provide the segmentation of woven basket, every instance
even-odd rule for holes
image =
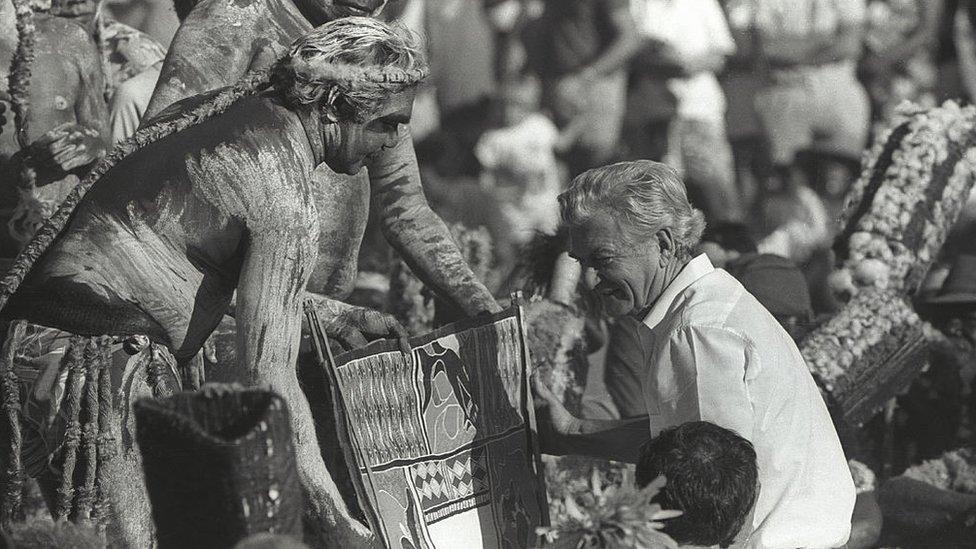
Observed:
[[[249,535],[262,532],[285,534],[301,539],[304,496],[297,476],[288,415],[284,401],[276,394],[260,389],[244,389],[229,385],[211,385],[196,393],[183,393],[161,400],[144,399],[135,404],[138,440],[160,548],[206,547],[211,548],[231,547]]]

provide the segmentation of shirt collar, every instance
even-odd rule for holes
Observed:
[[[692,284],[715,269],[705,254],[700,254],[685,265],[675,278],[665,289],[643,320],[643,324],[652,329],[661,322],[676,297]]]

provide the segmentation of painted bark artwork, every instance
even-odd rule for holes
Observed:
[[[448,547],[500,549],[534,546],[536,527],[548,524],[548,514],[537,446],[532,429],[534,422],[528,388],[527,359],[520,307],[516,306],[495,315],[450,325],[411,340],[410,358],[389,342],[380,342],[332,358],[320,336],[315,343],[323,352],[337,406],[336,415],[356,483],[361,503],[372,526],[389,548],[434,549]]]

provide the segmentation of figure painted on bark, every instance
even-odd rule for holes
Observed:
[[[0,258],[12,258],[85,173],[92,163],[104,154],[107,137],[107,110],[102,95],[104,85],[99,55],[94,42],[81,26],[47,14],[34,14],[29,0],[0,0],[0,110],[7,111],[0,123]]]
[[[490,293],[466,265],[443,222],[431,210],[423,193],[411,136],[408,130],[402,132],[393,146],[370,158],[365,171],[354,177],[337,176],[325,166],[316,171],[316,203],[321,231],[318,261],[308,289],[341,300],[351,293],[355,281],[360,244],[366,225],[369,206],[379,219],[384,236],[429,288],[433,289],[443,301],[469,316],[484,312],[497,312],[500,308]],[[172,43],[147,113],[150,117],[182,98],[232,84],[249,71],[264,67],[282,53],[290,42],[312,27],[340,17],[378,14],[387,0],[203,0],[194,5],[182,0],[177,2],[177,11],[183,22]],[[342,264],[341,270],[330,266]]]
[[[166,395],[195,382],[190,376],[195,356],[236,295],[239,382],[273,388],[288,402],[299,474],[308,497],[311,522],[337,547],[354,547],[372,543],[367,529],[351,519],[322,460],[308,406],[294,371],[301,332],[301,306],[323,234],[313,186],[328,183],[312,173],[323,162],[335,172],[356,174],[370,157],[398,142],[411,115],[415,87],[428,73],[415,36],[369,18],[347,18],[326,24],[299,39],[269,73],[251,74],[236,85],[186,100],[162,114],[98,165],[35,238],[4,280],[0,298],[3,318],[11,324],[0,360],[7,428],[18,434],[8,464],[18,461],[40,480],[57,517],[117,519],[118,534],[128,546],[150,547],[148,507],[137,456],[131,445],[131,399]],[[380,336],[406,336],[393,318],[318,296],[317,303],[334,336],[352,345]],[[329,203],[337,227],[365,213],[339,196]],[[329,278],[348,266],[336,261],[325,264]],[[4,498],[14,492],[7,483]]]

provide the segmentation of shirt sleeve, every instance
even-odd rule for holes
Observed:
[[[670,340],[670,355],[673,371],[685,374],[673,376],[676,387],[671,404],[677,425],[688,421],[707,421],[734,431],[748,440],[752,440],[754,427],[754,411],[747,383],[747,370],[758,366],[752,344],[739,334],[725,328],[696,326],[679,329]],[[694,372],[693,377],[686,372]]]

